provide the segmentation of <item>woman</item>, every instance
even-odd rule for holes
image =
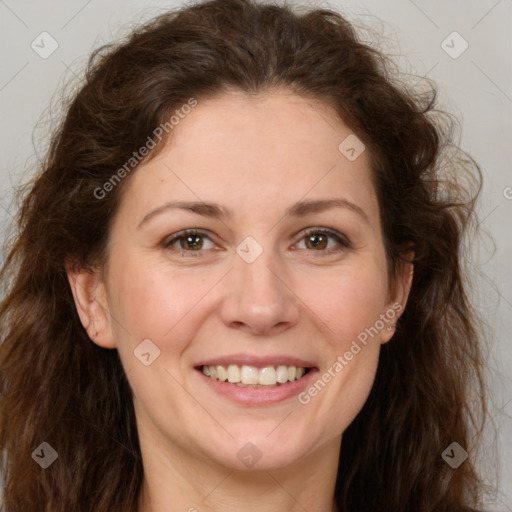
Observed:
[[[485,415],[479,321],[468,300],[460,246],[473,217],[481,179],[478,165],[451,144],[451,131],[435,108],[436,90],[420,95],[391,79],[384,56],[358,41],[350,24],[335,12],[317,10],[299,14],[290,9],[242,0],[214,0],[159,16],[116,46],[103,48],[92,55],[85,83],[72,100],[43,164],[27,193],[19,215],[19,231],[6,258],[1,278],[9,284],[2,306],[0,446],[6,450],[4,505],[6,511],[283,511],[467,511],[479,506],[483,487],[472,456]]]

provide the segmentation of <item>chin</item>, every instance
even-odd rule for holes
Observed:
[[[284,431],[285,442],[281,439],[273,439],[267,428],[264,432],[253,432],[231,438],[222,445],[216,443],[213,453],[211,443],[203,453],[210,453],[211,458],[220,464],[234,470],[241,471],[245,470],[252,471],[270,471],[284,469],[297,463],[313,449],[309,440],[307,444],[299,439],[293,439]]]

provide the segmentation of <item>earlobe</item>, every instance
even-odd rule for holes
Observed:
[[[99,271],[87,269],[81,269],[77,270],[67,267],[66,270],[72,293],[76,309],[82,324],[92,341],[101,347],[111,349],[116,348],[113,341],[110,318],[104,285],[101,281]]]

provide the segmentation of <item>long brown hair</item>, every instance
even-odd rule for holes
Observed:
[[[409,300],[392,340],[382,347],[375,383],[366,404],[343,435],[335,496],[340,511],[455,512],[478,506],[482,488],[473,455],[455,470],[441,458],[442,452],[454,441],[471,454],[486,416],[480,319],[468,299],[463,247],[464,234],[474,225],[474,204],[482,186],[479,166],[453,143],[453,119],[437,109],[436,86],[418,93],[391,75],[388,58],[359,39],[353,27],[339,14],[324,8],[297,13],[289,7],[263,4],[248,0],[211,0],[164,14],[134,30],[124,41],[97,49],[90,58],[85,81],[66,105],[65,116],[35,177],[18,191],[23,199],[1,273],[5,296],[1,304],[0,389],[1,393],[0,448],[4,451],[4,506],[6,512],[118,512],[136,512],[143,471],[131,391],[116,350],[106,350],[91,342],[75,309],[64,266],[70,262],[80,269],[104,264],[109,231],[125,186],[136,166],[104,194],[98,192],[174,111],[194,97],[198,102],[232,88],[255,94],[280,86],[331,106],[368,148],[379,204],[390,277],[395,275],[405,243],[415,246],[414,278]],[[43,441],[58,452],[58,461],[44,470],[30,458]],[[165,135],[147,158],[154,156],[169,135]]]

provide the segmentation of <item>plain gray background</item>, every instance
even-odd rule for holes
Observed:
[[[480,309],[493,329],[489,359],[489,378],[492,385],[492,417],[489,423],[489,444],[492,440],[493,427],[498,433],[498,460],[489,448],[487,463],[482,463],[482,471],[491,473],[497,469],[499,493],[489,505],[489,510],[512,511],[512,352],[510,334],[512,330],[512,238],[511,234],[512,194],[511,152],[512,142],[512,0],[387,0],[338,0],[309,2],[305,0],[300,4],[334,8],[359,25],[366,25],[380,33],[379,47],[397,56],[397,61],[404,71],[434,79],[439,86],[441,107],[455,115],[461,122],[460,144],[477,160],[484,174],[484,187],[478,210],[481,228],[489,235],[473,243],[474,293]],[[171,1],[113,0],[107,3],[96,0],[54,0],[43,2],[32,0],[0,0],[0,42],[2,50],[2,65],[0,71],[1,138],[3,155],[0,171],[0,218],[2,231],[16,209],[12,199],[12,186],[28,175],[38,156],[32,140],[37,138],[39,148],[44,147],[45,123],[40,123],[35,134],[32,130],[42,115],[50,113],[50,100],[63,82],[80,73],[92,49],[125,33],[124,27],[185,2]],[[50,56],[43,54],[52,50],[52,45],[59,45]]]

